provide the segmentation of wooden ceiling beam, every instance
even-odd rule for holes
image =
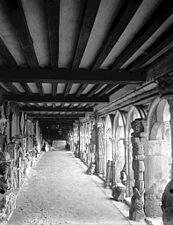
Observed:
[[[81,84],[78,89],[75,95],[77,96],[75,97],[79,97],[85,89],[87,86],[87,84]]]
[[[20,84],[24,90],[27,94],[28,95],[32,95],[33,94],[31,90],[27,84],[27,83],[20,82]]]
[[[28,116],[34,118],[54,118],[52,119],[56,118],[60,119],[60,118],[64,119],[62,118],[67,119],[72,119],[70,118],[75,119],[76,119],[80,117],[84,117],[85,115],[85,113],[83,113],[72,115],[64,115],[58,114],[52,115],[54,114],[50,115],[42,114],[38,114],[32,113],[34,114],[28,113],[27,114]]]
[[[41,96],[44,96],[43,88],[41,82],[36,82],[36,84],[38,91]]]
[[[83,83],[90,84],[117,84],[121,83],[126,84],[140,83],[145,81],[146,79],[145,75],[143,71],[140,71],[128,72],[124,70],[109,72],[111,71],[105,70],[91,71],[83,69],[79,69],[75,71],[71,71],[66,69],[40,69],[23,69],[25,68],[15,69],[1,68],[0,73],[0,82],[40,82],[51,83],[55,82],[64,83],[76,83],[85,84]]]
[[[103,85],[104,84],[98,84],[94,86],[87,94],[88,97],[90,97],[96,93]]]
[[[56,83],[52,83],[52,96],[55,97],[57,93],[57,83],[55,82]]]
[[[72,85],[72,83],[67,83],[65,87],[64,94],[65,97],[67,97],[71,89]]]
[[[58,67],[59,49],[59,26],[60,8],[60,0],[53,0],[55,1],[46,0],[45,3],[45,10],[47,18],[48,33],[49,41],[50,62],[51,67]]]
[[[49,124],[47,125],[52,124],[57,124],[68,125],[66,124],[72,125],[75,121],[75,119],[56,119],[58,118],[54,119],[50,119],[46,118],[48,119],[44,118],[45,119],[38,118],[40,119],[36,119],[39,121],[40,125]]]
[[[130,67],[131,68],[136,69],[142,66],[143,65],[158,54],[163,50],[167,48],[167,46],[170,46],[171,49],[173,46],[173,34],[170,34],[169,36],[168,34],[166,38],[164,34],[164,38],[163,41],[156,46],[152,47],[152,50],[151,51],[147,50],[148,51],[143,53],[141,57],[137,58],[138,59],[134,61]],[[173,31],[173,26],[171,26],[171,27]]]
[[[25,106],[21,107],[21,110],[25,112],[92,112],[93,110],[93,108],[91,107],[86,109],[85,107],[78,108],[76,107],[70,108],[70,106],[65,108],[65,109],[61,107],[38,107],[32,106],[30,107]]]
[[[79,67],[81,60],[87,44],[92,28],[95,20],[100,3],[101,0],[86,0],[85,2],[85,6],[82,20],[81,25],[80,32],[77,45],[75,54],[72,66],[72,69],[75,69]]]
[[[50,102],[70,103],[96,103],[105,102],[109,102],[109,98],[107,97],[97,98],[99,97],[86,97],[86,95],[83,95],[79,97],[73,96],[75,95],[70,95],[67,97],[65,97],[62,95],[61,94],[57,95],[54,97],[51,95],[46,95],[42,96],[35,94],[28,96],[24,94],[16,95],[18,94],[8,94],[4,96],[5,99],[10,101],[19,102],[33,103]]]
[[[163,1],[163,2],[158,8],[151,18],[144,26],[139,32],[136,36],[131,42],[120,55],[116,58],[114,62],[111,66],[112,70],[115,71],[121,68],[121,67],[137,50],[154,34],[161,26],[173,13],[173,4],[172,0],[168,0],[167,2]]]
[[[124,31],[134,15],[141,4],[142,0],[128,0],[130,1],[125,1],[124,5],[123,3],[123,8],[125,3],[126,4],[126,8],[124,12],[121,12],[122,14],[118,21],[113,29],[113,31],[108,35],[108,39],[107,39],[97,55],[95,60],[92,66],[91,65],[92,70],[99,69],[99,68],[102,64],[114,46]],[[116,18],[115,19],[116,21]]]
[[[5,63],[5,66],[16,67],[17,67],[17,64],[15,60],[10,52],[6,46],[1,38],[0,39],[0,54],[2,58],[3,62],[4,65]]]
[[[13,26],[21,48],[24,55],[25,60],[29,67],[33,68],[37,68],[39,65],[35,52],[33,45],[33,41],[28,28],[26,19],[25,17],[23,8],[21,0],[11,1],[12,0],[7,0],[3,2],[4,4],[4,9],[6,12],[9,18],[11,23]]]

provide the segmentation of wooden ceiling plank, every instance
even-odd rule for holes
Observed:
[[[7,12],[11,22],[17,35],[18,40],[26,61],[29,67],[33,68],[37,68],[39,65],[35,52],[33,45],[33,41],[30,33],[28,27],[27,22],[25,17],[23,8],[21,0],[12,1],[8,0],[5,1],[5,6],[6,12]]]
[[[86,2],[84,11],[82,20],[80,32],[77,45],[75,54],[72,66],[72,69],[75,69],[79,67],[81,60],[87,44],[92,28],[95,20],[100,3],[101,0],[87,0]]]
[[[87,86],[87,84],[81,84],[76,92],[75,96],[76,94],[76,97],[79,97],[85,89]]]
[[[92,70],[99,69],[99,68],[106,58],[124,31],[134,15],[141,4],[142,0],[132,0],[128,1],[125,2],[128,2],[127,6],[124,12],[120,18],[118,22],[115,26],[111,34],[109,34],[107,40],[101,48],[99,52],[96,57],[92,66]]]
[[[144,26],[139,32],[137,35],[131,42],[127,47],[115,60],[111,66],[112,70],[115,71],[121,68],[121,67],[137,50],[154,34],[160,27],[173,13],[173,4],[172,0],[165,1],[163,1],[163,2],[158,8],[151,18]]]
[[[64,94],[65,97],[68,96],[69,93],[71,89],[72,85],[72,83],[67,83],[65,87]]]
[[[85,95],[83,95],[79,97],[73,96],[75,95],[70,95],[67,97],[65,97],[62,95],[61,94],[57,95],[54,97],[51,95],[46,95],[42,96],[35,94],[28,96],[24,94],[16,95],[18,94],[8,94],[4,96],[5,99],[10,101],[19,102],[25,102],[30,103],[28,102],[35,103],[39,103],[44,102],[42,103],[51,102],[69,103],[90,103],[105,102],[109,102],[109,98],[107,97],[97,98],[99,97],[88,97]]]
[[[47,0],[45,2],[45,9],[47,17],[48,34],[49,38],[49,45],[50,59],[50,63],[51,67],[58,67],[59,49],[59,27],[60,9],[60,0],[53,1]]]
[[[96,93],[102,86],[104,84],[98,84],[94,86],[89,92],[88,94],[87,92],[87,96],[90,97]]]
[[[45,108],[46,107],[39,107],[37,108],[36,106],[32,106],[28,107],[27,106],[23,106],[22,108],[21,106],[21,110],[27,112],[86,112],[84,111],[88,112],[92,112],[93,111],[93,107],[92,109],[91,107],[86,110],[85,107],[78,108],[76,107],[71,108],[70,106],[65,108],[65,109],[61,107],[51,107],[49,106]],[[75,104],[70,104],[73,105]]]
[[[1,38],[0,39],[0,54],[5,65],[8,66],[13,67],[17,67],[17,64],[15,60],[10,52],[6,46]]]
[[[69,82],[67,83],[94,84],[117,84],[121,83],[123,84],[136,83],[140,83],[146,81],[146,79],[145,75],[143,71],[140,71],[128,72],[124,70],[119,71],[99,70],[95,71],[91,71],[84,69],[79,69],[75,71],[71,71],[67,69],[48,69],[44,68],[34,69],[15,68],[11,69],[5,68],[1,68],[1,71],[0,82],[40,82],[51,83],[55,82],[64,83]]]
[[[27,94],[28,95],[32,95],[33,94],[31,90],[27,84],[28,83],[20,82],[20,84]]]

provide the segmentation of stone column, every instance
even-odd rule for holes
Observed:
[[[133,195],[131,201],[131,207],[129,213],[129,217],[130,219],[135,221],[139,221],[143,220],[145,216],[144,213],[144,201],[143,197],[144,193],[144,172],[145,168],[144,163],[144,147],[145,137],[146,121],[143,119],[135,119],[131,124],[132,128],[134,131],[131,138],[133,154],[133,161],[132,165],[134,172],[135,185],[133,188]]]

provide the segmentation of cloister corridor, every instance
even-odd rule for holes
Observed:
[[[113,201],[102,186],[102,181],[95,175],[90,176],[85,173],[86,169],[85,165],[79,159],[74,157],[73,153],[65,150],[63,147],[55,150],[43,153],[39,160],[31,170],[28,177],[25,182],[23,187],[19,193],[17,200],[17,206],[11,218],[8,223],[8,225],[65,225],[71,224],[76,225],[125,225],[133,224],[138,225],[144,224],[127,220],[127,215],[122,214],[122,206],[125,207],[123,203]]]

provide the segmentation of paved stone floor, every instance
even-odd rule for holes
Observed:
[[[131,224],[123,214],[119,210],[110,198],[106,195],[102,189],[100,179],[95,176],[90,176],[85,174],[85,170],[81,161],[74,157],[72,153],[64,150],[54,151],[46,152],[41,158],[37,164],[32,170],[30,175],[19,194],[17,202],[17,207],[7,225],[71,225],[69,224],[78,225],[127,225]],[[137,225],[143,223],[134,223]]]

